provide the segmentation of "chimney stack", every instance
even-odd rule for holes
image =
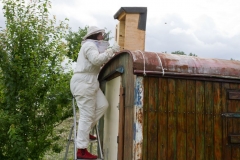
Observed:
[[[121,7],[114,16],[114,19],[118,19],[120,21],[119,22],[116,26],[115,37],[115,41],[120,45],[121,49],[132,50],[132,51],[136,50],[140,50],[144,51],[145,49],[145,32],[146,28],[147,12],[147,7]]]

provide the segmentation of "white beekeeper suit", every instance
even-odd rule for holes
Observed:
[[[76,144],[77,148],[87,148],[89,144],[89,135],[91,128],[95,125],[105,112],[108,106],[108,102],[104,95],[99,87],[98,76],[99,71],[101,66],[109,60],[114,54],[114,53],[119,51],[120,47],[116,44],[113,45],[112,48],[106,48],[110,45],[107,41],[86,39],[89,36],[100,32],[104,33],[104,29],[100,29],[94,26],[89,28],[87,34],[84,38],[84,40],[82,43],[81,49],[78,55],[76,67],[74,70],[74,74],[71,80],[70,84],[70,88],[72,93],[75,97],[78,106],[80,110],[80,116],[79,120]]]

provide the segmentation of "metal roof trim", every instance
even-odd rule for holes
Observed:
[[[199,57],[188,56],[171,54],[165,53],[149,52],[137,50],[137,51],[122,50],[122,51],[115,55],[110,61],[124,54],[128,53],[132,57],[133,69],[133,74],[137,74],[137,75],[141,74],[146,76],[157,75],[161,76],[168,75],[175,76],[173,75],[184,77],[199,77],[216,78],[231,79],[240,80],[240,61],[236,61],[220,59],[203,58]],[[106,66],[109,62],[104,65]]]

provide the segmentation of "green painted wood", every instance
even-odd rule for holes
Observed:
[[[196,131],[195,133],[196,127],[196,120],[195,116],[196,110],[195,108],[196,104],[196,82],[192,80],[187,80],[187,89],[186,93],[187,107],[186,115],[187,121],[186,128],[187,126],[187,147],[186,151],[187,149],[186,155],[187,153],[187,160],[193,160],[197,157],[195,155],[196,153],[196,145],[195,141],[196,137]]]
[[[213,155],[213,148],[214,150],[213,141],[213,95],[212,90],[213,92],[212,86],[212,82],[205,82],[205,116],[205,150],[205,158],[206,160],[210,160],[214,158]]]
[[[148,93],[149,95],[149,90],[148,86],[149,80],[146,76],[143,80],[144,88],[144,95],[143,102],[144,100],[143,111],[143,152],[142,154],[143,158],[141,159],[145,160],[148,160],[148,116],[149,102]],[[146,86],[148,87],[145,87]]]
[[[186,146],[187,142],[186,138],[187,134],[186,123],[186,103],[187,99],[186,92],[187,92],[186,87],[186,80],[180,79],[176,79],[176,97],[175,97],[177,109],[177,159],[180,159],[185,160],[186,158],[186,152],[187,154]]]
[[[204,125],[205,121],[204,116],[204,82],[202,81],[196,81],[196,160],[205,160],[205,156],[204,158],[205,152],[205,129]]]
[[[166,78],[160,78],[159,81],[159,94],[158,96],[159,100],[158,125],[158,159],[161,160],[167,160],[167,155],[168,147],[167,143],[168,135],[168,110],[167,105],[168,99],[167,95],[168,91],[167,89],[168,83]]]
[[[168,79],[168,159],[175,160],[177,159],[177,128],[176,124],[177,120],[177,110],[175,102],[175,80],[173,79]]]
[[[157,105],[158,99],[157,94],[158,96],[158,78],[148,78],[149,80],[148,86],[149,90],[148,98],[149,100],[148,117],[148,141],[147,139],[148,143],[148,159],[155,160],[157,160],[157,148],[158,146],[157,141],[158,143],[157,137],[158,139],[157,128],[158,124],[157,117]]]
[[[213,109],[214,114],[213,118],[214,118],[213,124],[214,136],[213,135],[214,141],[214,158],[216,159],[220,159],[224,158],[222,156],[223,143],[222,142],[223,136],[222,129],[223,131],[222,123],[222,119],[221,115],[223,106],[221,96],[221,84],[219,83],[213,83]]]

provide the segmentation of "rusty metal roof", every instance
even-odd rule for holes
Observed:
[[[236,79],[240,79],[240,61],[217,59],[203,58],[191,56],[180,55],[164,53],[151,52],[141,51],[132,51],[124,50],[114,57],[116,58],[122,54],[126,54],[127,53],[131,55],[133,59],[133,70],[134,74],[142,74],[146,76],[149,75],[162,75],[160,76],[169,75],[193,76],[211,77],[224,78]]]

